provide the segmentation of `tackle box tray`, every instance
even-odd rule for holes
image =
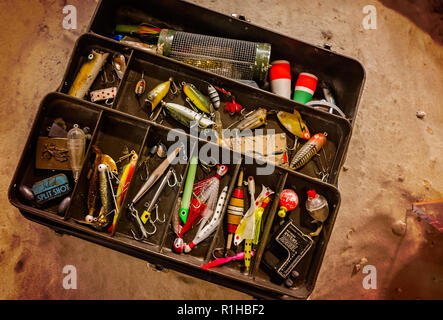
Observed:
[[[264,227],[262,237],[253,259],[250,272],[246,274],[240,271],[241,262],[237,261],[217,268],[202,270],[201,265],[212,260],[213,249],[223,246],[226,238],[225,224],[221,222],[213,237],[201,243],[189,254],[176,254],[172,249],[174,234],[170,226],[175,203],[179,193],[183,187],[183,180],[160,200],[159,211],[164,213],[165,222],[158,226],[156,234],[146,240],[140,241],[133,239],[130,231],[134,225],[130,220],[127,204],[141,185],[140,174],[144,172],[144,166],[138,166],[131,181],[116,225],[113,233],[101,232],[75,222],[87,213],[86,196],[88,183],[87,176],[92,164],[92,145],[99,145],[103,151],[112,156],[118,155],[124,146],[134,149],[142,157],[146,157],[150,147],[172,130],[176,136],[186,137],[189,142],[188,151],[198,145],[200,150],[205,144],[212,144],[214,148],[221,148],[217,145],[200,139],[193,141],[189,135],[180,131],[112,109],[77,99],[61,93],[50,93],[42,101],[9,189],[9,200],[26,218],[51,228],[60,233],[70,234],[151,262],[247,293],[257,298],[276,299],[289,298],[306,299],[313,289],[340,204],[340,194],[336,187],[305,175],[277,166],[273,175],[256,175],[256,186],[264,185],[270,187],[274,192],[269,209],[265,211],[263,223]],[[300,275],[296,281],[295,287],[290,289],[273,281],[262,261],[263,254],[270,240],[270,235],[279,228],[280,219],[277,215],[279,197],[282,190],[289,187],[294,188],[299,194],[301,204],[306,200],[306,190],[314,188],[328,199],[330,207],[330,214],[319,237],[315,238],[313,246],[296,268]],[[34,163],[37,137],[47,130],[47,124],[62,114],[67,123],[86,123],[94,128],[80,176],[71,193],[71,203],[64,215],[57,215],[58,200],[38,205],[23,198],[18,190],[20,185],[31,185],[36,181],[46,178],[55,173],[44,170],[36,169]],[[228,174],[221,179],[220,189],[228,185],[228,197],[232,194],[240,168],[244,168],[246,176],[256,174],[257,168],[266,164],[254,163],[253,159],[237,154],[240,161],[229,165]],[[289,216],[303,232],[308,233],[316,230],[304,209],[299,207],[290,212]],[[189,158],[186,163],[174,165],[178,174],[185,172],[189,162]],[[209,176],[199,166],[196,180]],[[196,231],[192,229],[185,236],[186,242],[193,238]],[[66,170],[69,180],[74,186],[72,174]],[[221,220],[226,213],[227,203],[224,204]],[[225,149],[234,160],[234,151]],[[149,164],[155,168],[158,163],[158,160]],[[152,197],[152,192],[148,191],[147,198]]]
[[[126,113],[140,119],[148,120],[150,115],[142,106],[142,99],[137,97],[134,91],[137,82],[143,77],[146,81],[146,93],[172,76],[177,84],[184,82],[191,83],[201,90],[208,83],[225,88],[238,98],[247,112],[262,108],[267,109],[271,114],[267,116],[266,130],[271,129],[277,134],[284,132],[288,147],[294,145],[294,136],[285,129],[279,122],[276,115],[272,114],[273,110],[291,112],[297,108],[312,134],[327,132],[327,141],[324,148],[328,176],[326,182],[333,184],[337,184],[339,172],[344,162],[351,135],[352,127],[349,121],[341,117],[308,106],[304,106],[296,102],[250,86],[234,80],[219,76],[169,58],[137,50],[101,36],[92,34],[84,34],[77,40],[59,91],[66,94],[71,86],[76,75],[89,53],[93,49],[111,53],[120,53],[126,56],[128,61],[126,71],[121,80],[114,76],[114,82],[106,84],[99,75],[92,85],[91,91],[108,86],[117,87],[117,93],[111,105],[107,105],[103,103],[101,105]],[[241,118],[239,114],[232,116],[224,110],[223,103],[219,106],[223,128],[227,128]],[[189,131],[187,127],[167,116],[160,116],[157,121],[168,127]],[[297,172],[318,178],[318,164],[312,160]],[[168,96],[164,101],[186,105],[183,94],[172,97]]]
[[[60,232],[70,234],[106,246],[133,256],[247,293],[258,298],[275,299],[287,298],[306,299],[312,292],[340,205],[340,194],[336,186],[340,169],[345,159],[364,81],[364,70],[357,61],[273,32],[243,21],[182,1],[100,1],[87,34],[80,37],[76,44],[58,92],[46,95],[41,104],[9,189],[9,200],[27,218]],[[83,217],[87,211],[88,172],[93,162],[93,145],[99,145],[108,155],[119,158],[123,147],[136,151],[141,159],[146,159],[150,148],[160,140],[169,146],[171,142],[163,141],[168,133],[191,140],[188,150],[213,143],[200,138],[193,143],[187,129],[166,116],[159,122],[150,121],[134,95],[134,86],[146,69],[147,91],[172,76],[178,82],[185,81],[200,86],[207,82],[228,89],[241,99],[243,105],[248,109],[263,107],[268,110],[299,111],[312,132],[329,132],[326,148],[329,175],[325,183],[317,178],[315,167],[307,165],[298,172],[277,165],[272,176],[256,176],[257,189],[263,184],[275,191],[271,204],[265,212],[262,239],[256,249],[250,272],[246,275],[240,271],[241,262],[235,261],[220,267],[203,270],[200,265],[211,261],[213,249],[223,246],[227,233],[225,223],[220,223],[215,235],[198,245],[190,254],[177,254],[171,250],[174,238],[171,226],[172,213],[183,185],[182,181],[159,200],[160,211],[166,221],[159,225],[154,235],[147,240],[137,241],[130,235],[134,225],[127,208],[128,200],[134,196],[142,182],[140,178],[145,169],[138,164],[130,184],[113,233],[99,232],[74,221]],[[114,28],[116,9],[123,4],[140,9],[147,8],[151,16],[178,30],[253,41],[272,43],[272,60],[285,58],[292,61],[292,72],[310,71],[332,83],[338,103],[346,114],[346,119],[278,96],[266,90],[260,89],[205,71],[175,60],[130,47],[108,38]],[[56,173],[35,169],[36,137],[45,134],[49,124],[60,116],[69,124],[80,123],[93,129],[78,182],[74,184],[72,174],[65,171],[71,183],[71,204],[62,216],[57,215],[58,201],[53,201],[40,205],[26,201],[17,190],[22,185],[30,185]],[[281,190],[294,187],[300,199],[300,206],[287,214],[304,233],[312,232],[315,228],[303,205],[306,200],[306,190],[313,188],[328,199],[330,214],[320,235],[314,239],[314,244],[295,269],[300,273],[291,289],[273,279],[263,260],[273,235],[280,227],[280,219],[277,214]],[[117,95],[111,104],[105,105],[71,97],[66,94],[77,72],[92,48],[125,54],[128,64],[122,79],[116,83]],[[228,197],[232,194],[240,168],[244,168],[246,177],[254,174],[258,167],[266,165],[244,154],[239,154],[241,161],[230,165],[220,187],[229,186]],[[269,117],[267,128],[285,132],[274,117]],[[196,180],[215,174],[214,167],[208,175],[199,165]],[[185,175],[190,159],[185,163],[177,165],[176,172]],[[222,113],[223,125],[230,125],[236,119]],[[90,89],[103,88],[103,78],[99,76]],[[156,158],[148,164],[150,172],[161,162]],[[186,242],[193,238],[196,230],[191,229],[185,237]],[[287,133],[288,146],[293,143],[293,138]],[[232,155],[237,153],[214,145]],[[176,103],[184,104],[184,100],[177,96]],[[228,205],[224,204],[222,220]],[[154,196],[150,190],[146,197]],[[144,207],[139,204],[138,211]]]

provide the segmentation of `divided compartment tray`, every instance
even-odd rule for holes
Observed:
[[[226,38],[258,42],[270,43],[272,47],[270,62],[277,60],[290,60],[292,80],[291,89],[295,86],[296,79],[294,75],[304,72],[312,73],[332,86],[338,106],[339,106],[353,125],[357,114],[359,104],[365,81],[365,70],[359,61],[327,49],[307,43],[240,19],[181,0],[165,0],[161,1],[147,0],[140,1],[132,0],[101,0],[98,5],[92,19],[88,31],[107,37],[112,37],[116,23],[127,24],[139,24],[143,22],[148,22],[160,28],[167,28],[175,30]],[[312,100],[323,100],[323,95],[318,86]],[[128,18],[128,12],[134,12],[132,18]],[[135,51],[143,52],[140,48],[134,48]],[[261,89],[257,91],[270,92]],[[134,9],[139,11],[135,14]]]
[[[65,74],[61,91],[66,93],[75,76],[74,71],[79,69],[78,63],[82,60],[80,54],[87,54],[91,48],[99,48],[104,51],[115,52],[125,52],[129,56],[127,68],[115,99],[112,108],[140,119],[148,120],[151,114],[142,108],[143,101],[149,91],[162,82],[166,81],[172,76],[177,85],[183,82],[192,83],[205,94],[208,83],[224,88],[232,93],[240,104],[249,112],[263,107],[272,113],[267,115],[267,124],[262,128],[275,130],[276,134],[285,132],[288,146],[293,146],[295,137],[281,125],[273,111],[284,111],[291,112],[295,109],[299,111],[303,119],[307,124],[312,136],[316,133],[328,133],[327,142],[324,148],[329,170],[329,176],[326,182],[333,184],[337,184],[339,172],[344,162],[352,131],[352,126],[348,120],[278,96],[266,91],[257,89],[239,82],[187,65],[165,57],[140,51],[132,50],[122,44],[97,35],[85,34],[78,39],[70,62],[70,66]],[[231,116],[224,108],[224,104],[227,100],[222,100],[219,110],[224,129],[240,119],[240,115]],[[171,128],[176,128],[188,132],[189,129],[170,117],[161,113],[156,122]],[[147,83],[145,94],[140,99],[136,96],[134,91],[136,83],[141,78],[142,72]],[[313,160],[297,171],[310,176],[317,177],[318,168]],[[170,93],[165,97],[164,101],[186,105],[184,94],[181,92],[173,97]],[[299,147],[303,141],[299,137]],[[102,107],[111,107],[101,103]],[[161,106],[157,106],[156,113]]]
[[[78,39],[58,92],[49,94],[43,99],[8,191],[9,200],[27,219],[49,227],[59,232],[69,234],[172,269],[244,292],[258,298],[275,299],[307,299],[313,290],[340,204],[340,194],[336,187],[339,173],[345,159],[365,79],[365,71],[359,62],[326,49],[314,46],[241,20],[184,1],[172,0],[156,1],[113,0],[99,2],[87,33]],[[177,254],[171,250],[175,236],[171,228],[172,213],[184,182],[180,181],[160,198],[159,214],[166,221],[158,224],[156,233],[143,241],[136,241],[131,234],[131,220],[127,205],[142,183],[141,176],[146,173],[142,161],[147,158],[151,147],[159,140],[169,146],[173,143],[165,139],[169,132],[189,139],[188,150],[210,144],[202,138],[196,141],[190,140],[189,130],[170,118],[160,116],[158,122],[148,121],[149,115],[135,98],[134,88],[143,71],[147,86],[145,95],[157,84],[173,76],[177,84],[184,81],[194,84],[206,95],[206,83],[222,87],[232,92],[239,103],[249,111],[262,106],[268,110],[299,111],[310,129],[311,134],[328,132],[328,143],[324,146],[330,167],[330,175],[326,182],[315,179],[313,160],[300,170],[294,171],[277,165],[272,176],[256,176],[256,197],[263,183],[276,191],[264,214],[261,242],[254,249],[255,253],[248,275],[241,271],[241,262],[235,261],[220,267],[204,270],[199,266],[212,260],[212,250],[225,246],[227,201],[222,210],[221,223],[214,234],[198,245],[188,254]],[[332,85],[337,103],[346,114],[346,119],[278,96],[266,90],[252,87],[240,82],[208,72],[175,60],[130,47],[109,38],[115,26],[117,9],[123,5],[144,11],[142,18],[157,23],[159,27],[242,40],[272,43],[271,61],[283,59],[291,61],[291,75],[309,71]],[[61,199],[38,206],[23,199],[18,190],[21,184],[30,186],[35,182],[62,172],[35,169],[36,136],[45,134],[49,123],[61,116],[70,127],[75,123],[92,128],[92,138],[87,144],[86,155],[78,182],[74,184],[71,172],[64,171],[70,181],[72,202],[63,216],[57,215],[57,207]],[[277,214],[281,190],[293,186],[299,197],[299,206],[287,214],[304,233],[314,232],[315,226],[304,208],[307,190],[313,188],[328,199],[330,213],[319,236],[314,238],[313,246],[295,268],[300,273],[293,288],[289,289],[275,279],[264,260],[275,231],[279,229],[281,220]],[[92,144],[97,144],[113,157],[120,156],[123,146],[136,151],[140,158],[130,184],[113,232],[99,232],[73,221],[87,213],[87,177],[93,161]],[[91,90],[114,86],[119,89],[112,103],[90,103],[88,94],[83,100],[66,95],[76,75],[92,48],[125,55],[127,68],[121,80],[105,83],[101,73],[94,82]],[[229,164],[228,174],[222,178],[219,192],[227,184],[229,200],[234,188],[240,168],[245,168],[245,179],[261,166],[266,165],[244,155],[212,145],[237,157],[241,161]],[[293,138],[278,122],[274,114],[268,117],[267,128],[286,133],[289,147],[293,144]],[[239,118],[226,114],[222,98],[220,109],[224,128]],[[158,182],[136,206],[140,214],[146,201],[152,198]],[[186,174],[189,164],[189,159],[174,166],[178,176]],[[149,158],[147,169],[151,172],[162,160],[155,157]],[[165,100],[185,105],[183,94]],[[195,227],[183,236],[186,242],[193,239]],[[202,166],[198,166],[196,181],[203,177]],[[323,99],[321,92],[317,89],[312,100]],[[213,167],[207,176],[216,173]],[[294,88],[296,76],[291,83]]]
[[[172,251],[174,236],[171,227],[173,201],[177,201],[178,192],[183,188],[183,180],[165,198],[161,206],[165,219],[164,225],[157,230],[158,234],[143,242],[135,240],[128,234],[127,204],[140,185],[139,174],[145,169],[140,164],[143,157],[147,155],[149,148],[159,140],[169,145],[175,141],[167,141],[168,133],[188,141],[187,152],[198,146],[198,151],[208,144],[221,155],[227,153],[232,161],[228,166],[228,172],[221,180],[220,189],[228,185],[228,200],[235,186],[240,167],[246,168],[244,178],[248,175],[255,175],[257,168],[269,165],[256,163],[252,159],[209,142],[194,139],[178,130],[173,129],[131,116],[116,110],[98,106],[60,93],[51,93],[44,98],[28,138],[28,142],[20,160],[9,190],[9,201],[20,210],[25,217],[63,233],[70,234],[170,268],[262,298],[293,298],[304,299],[308,297],[313,288],[340,203],[339,192],[335,187],[304,175],[277,166],[271,176],[256,176],[256,196],[262,183],[276,191],[264,215],[262,238],[252,262],[250,274],[242,273],[237,262],[204,271],[199,265],[210,262],[212,250],[224,245],[226,237],[225,228],[226,202],[223,208],[220,224],[214,235],[198,245],[190,254],[178,254]],[[88,119],[90,127],[95,129],[87,150],[87,154],[79,179],[72,192],[72,203],[63,217],[57,215],[52,207],[38,208],[20,197],[18,190],[20,185],[32,183],[38,176],[33,166],[34,158],[35,139],[45,127],[48,120],[64,111],[69,113],[62,115],[68,123]],[[288,186],[295,186],[300,198],[300,206],[304,200],[302,193],[308,188],[314,188],[329,199],[330,215],[322,232],[308,255],[299,264],[300,277],[295,288],[289,289],[280,284],[271,282],[271,278],[262,266],[262,257],[274,227],[277,222],[278,201],[281,190]],[[77,223],[72,219],[84,216],[86,203],[86,177],[91,164],[90,159],[93,144],[99,145],[104,151],[117,158],[123,146],[134,149],[141,157],[128,189],[116,227],[116,233],[100,232]],[[309,224],[303,221],[305,214],[301,209],[290,213],[306,232],[313,231]],[[187,161],[173,165],[179,175],[186,172],[189,161],[189,156]],[[211,168],[211,173],[204,174],[199,164],[196,181],[214,174],[215,168]],[[187,241],[192,238],[196,230],[192,229],[183,237]],[[153,196],[148,192],[142,201]],[[157,159],[151,164],[154,166],[161,159]]]

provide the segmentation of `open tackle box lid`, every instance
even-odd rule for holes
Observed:
[[[9,200],[26,218],[62,233],[66,233],[175,270],[247,293],[257,298],[274,299],[307,299],[313,290],[340,205],[340,194],[336,186],[340,169],[345,159],[365,79],[364,69],[358,61],[333,52],[274,32],[247,22],[183,1],[170,0],[158,1],[112,1],[100,1],[90,24],[89,33],[80,37],[76,44],[58,93],[51,93],[42,101],[9,189]],[[36,140],[44,128],[55,115],[50,112],[66,114],[69,122],[85,122],[92,128],[92,137],[86,152],[89,157],[92,152],[91,145],[97,141],[111,145],[119,139],[128,143],[140,153],[146,152],[146,146],[152,137],[157,138],[175,130],[169,123],[159,124],[150,120],[128,107],[132,101],[129,93],[144,68],[155,68],[154,80],[167,79],[167,73],[173,73],[177,78],[186,79],[190,82],[201,80],[228,88],[244,99],[243,104],[257,107],[261,103],[271,109],[289,111],[295,108],[315,126],[317,131],[326,128],[333,144],[333,156],[330,179],[326,182],[320,181],[307,172],[293,171],[281,166],[276,166],[276,173],[268,179],[256,178],[262,183],[271,183],[275,193],[264,222],[263,236],[250,274],[243,274],[237,269],[239,265],[203,270],[200,265],[211,260],[210,252],[220,241],[224,243],[224,225],[220,225],[199,259],[189,256],[177,255],[170,250],[170,234],[169,225],[162,230],[162,235],[154,245],[136,242],[125,234],[124,217],[114,234],[99,232],[73,222],[73,216],[80,215],[79,206],[71,204],[64,215],[57,215],[57,205],[51,203],[41,206],[30,203],[20,195],[19,187],[24,184],[28,185],[52,175],[34,167]],[[281,97],[261,88],[255,88],[175,60],[130,47],[108,38],[112,34],[116,21],[116,12],[121,5],[140,9],[155,19],[178,30],[251,41],[270,43],[272,47],[271,60],[284,59],[291,61],[291,72],[295,74],[305,71],[312,72],[332,85],[336,94],[336,98],[346,115],[346,119]],[[304,205],[306,189],[314,188],[328,199],[330,213],[319,236],[315,238],[313,246],[299,264],[300,277],[295,287],[289,288],[274,282],[265,267],[263,257],[279,225],[278,200],[284,188],[295,188],[300,197],[299,209]],[[79,68],[82,57],[91,48],[98,48],[110,52],[119,52],[127,56],[128,68],[118,85],[118,92],[112,104],[107,106],[71,97],[65,94]],[[88,165],[84,162],[79,181],[72,189],[71,199],[85,199],[85,187]],[[228,194],[232,194],[237,176],[241,166],[249,172],[256,169],[254,164],[247,165],[243,163],[248,156],[242,155],[243,162],[232,166]],[[300,209],[290,216],[305,233],[311,231],[305,213]],[[125,132],[129,127],[134,128],[131,137]],[[114,126],[117,132],[109,132],[108,126]],[[177,193],[167,201],[177,201]],[[197,144],[205,144],[200,138]],[[222,213],[226,216],[226,205]]]

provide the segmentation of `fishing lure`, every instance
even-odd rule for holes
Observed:
[[[143,223],[146,224],[146,223],[149,219],[153,210],[156,205],[158,199],[166,186],[169,179],[171,175],[175,174],[174,168],[173,170],[171,167],[161,182],[160,185],[154,195],[148,206],[140,218]]]
[[[277,112],[277,117],[281,124],[291,133],[297,137],[308,140],[310,138],[310,134],[308,129],[306,125],[302,119],[300,113],[296,110],[294,110],[294,113],[284,112],[286,111],[281,111]]]
[[[226,102],[225,105],[225,110],[229,112],[231,116],[235,114],[236,113],[240,113],[243,108],[241,105],[236,102],[234,97],[232,97],[232,102]]]
[[[220,105],[220,98],[218,93],[216,89],[210,84],[208,84],[208,94],[211,101],[214,107],[214,108],[218,109]]]
[[[317,133],[306,143],[299,149],[290,163],[289,167],[293,170],[297,170],[306,164],[325,144],[327,139],[326,138],[327,134]]]
[[[94,144],[92,147],[95,153],[95,157],[92,176],[90,180],[90,184],[88,190],[88,197],[87,201],[88,207],[88,215],[92,217],[94,216],[95,207],[97,198],[97,190],[98,172],[98,168],[99,164],[105,164],[114,175],[118,175],[118,171],[117,166],[114,160],[107,154],[103,154],[101,150]]]
[[[79,128],[76,123],[71,130],[67,134],[67,147],[69,151],[70,165],[72,170],[74,181],[77,182],[79,177],[84,157],[85,152],[86,138],[84,131]]]
[[[113,222],[113,218],[115,214],[115,202],[113,193],[107,172],[108,167],[104,164],[100,164],[98,167],[99,177],[99,184],[100,198],[102,206],[96,222],[94,225],[99,231],[103,231],[109,228]]]
[[[185,253],[188,253],[197,245],[208,238],[216,229],[219,224],[223,206],[227,198],[227,194],[228,186],[225,186],[223,189],[217,202],[215,211],[210,222],[203,227],[196,235],[192,241],[184,247]]]
[[[234,260],[243,260],[245,257],[245,252],[242,252],[235,255],[235,256],[224,258],[219,258],[210,262],[210,263],[200,266],[205,270],[206,270],[210,268],[222,265]],[[255,255],[254,254],[253,250],[252,252],[251,250],[251,256]]]
[[[133,150],[131,153],[132,155],[130,161],[123,170],[117,190],[116,199],[116,203],[117,209],[111,226],[108,230],[108,232],[113,232],[120,210],[130,182],[135,168],[138,160],[138,155]]]
[[[154,39],[158,37],[160,33],[161,29],[147,23],[142,23],[139,25],[129,25],[117,24],[115,29],[116,33],[120,33],[134,35],[141,37],[139,38],[148,39]]]
[[[159,84],[150,91],[147,96],[145,100],[145,103],[144,108],[149,109],[153,111],[162,100],[168,93],[170,89],[173,79],[171,76],[167,81]]]
[[[88,54],[87,60],[81,67],[74,80],[68,92],[68,95],[83,99],[95,80],[100,71],[104,65],[110,53],[103,53],[93,49],[89,55]]]
[[[255,199],[255,182],[253,177],[248,177],[248,188],[251,198],[251,206],[245,214],[236,230],[234,240],[234,245],[238,246],[245,239],[254,239],[255,232],[256,218],[260,218],[260,216],[255,214],[255,210],[262,204],[265,199],[275,192],[268,187],[262,185],[262,189],[258,197]]]
[[[280,199],[280,208],[278,212],[278,216],[282,218],[285,218],[287,212],[292,210],[296,208],[298,204],[299,200],[297,194],[291,189],[286,189],[282,191]]]
[[[256,209],[254,213],[255,215],[255,219],[256,223],[255,228],[255,233],[253,241],[253,244],[257,245],[259,243],[261,230],[262,217],[265,209],[268,204],[269,204],[270,200],[269,196],[268,198],[267,196],[263,201],[260,207]]]
[[[209,114],[211,113],[212,106],[208,98],[205,97],[193,84],[189,84],[185,82],[182,82],[182,88],[185,95],[189,98],[193,105],[203,112]]]
[[[203,212],[201,216],[200,224],[199,228],[197,232],[198,234],[202,230],[207,221],[211,218],[214,213],[215,208],[217,200],[217,196],[219,192],[220,179],[227,173],[228,167],[224,165],[218,166],[216,175],[204,180],[204,185],[198,183],[195,185],[193,190],[195,195],[199,190],[204,187],[208,187],[211,189],[207,205]]]
[[[227,168],[224,164],[218,167],[217,173],[215,176],[207,178],[195,184],[192,190],[193,197],[190,204],[189,213],[188,211],[186,222],[174,242],[174,250],[179,254],[185,247],[183,241],[178,239],[183,238],[183,234],[193,227],[200,220],[200,225],[197,234],[201,231],[208,220],[213,216],[216,205],[219,186],[221,177],[227,172]],[[183,197],[184,199],[186,190],[183,191]]]
[[[259,108],[259,109],[250,113],[246,115],[244,119],[239,122],[236,128],[240,130],[244,130],[248,129],[250,130],[255,129],[265,124],[266,124],[266,119],[267,113],[266,109],[262,108]]]
[[[140,97],[145,92],[146,88],[146,81],[144,79],[144,72],[142,72],[142,74],[141,78],[137,83],[135,89],[135,94]]]
[[[214,125],[216,123],[204,115],[179,104],[172,103],[161,101],[162,106],[166,109],[171,116],[173,118],[187,127],[191,127],[191,121],[197,122],[198,126],[204,129]]]

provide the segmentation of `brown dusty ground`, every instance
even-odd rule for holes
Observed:
[[[367,79],[344,170],[340,176],[339,188],[342,195],[342,203],[312,299],[443,299],[443,236],[408,211],[413,201],[443,198],[443,164],[442,160],[443,110],[441,100],[443,77],[443,48],[424,31],[428,31],[438,40],[437,26],[417,22],[418,27],[404,16],[378,2],[370,0],[318,0],[212,1],[194,0],[194,2],[223,13],[243,13],[254,23],[317,45],[331,44],[334,51],[359,59],[366,69]],[[85,31],[97,2],[74,0],[68,2],[78,7],[78,29],[74,32],[62,29],[62,8],[65,2],[60,0],[20,1],[5,0],[0,2],[1,85],[0,90],[0,180],[0,299],[251,299],[247,295],[171,271],[157,272],[147,268],[145,262],[70,236],[59,237],[53,231],[25,219],[7,201],[7,189],[40,101],[49,92],[56,90],[66,66],[76,38]],[[352,276],[353,266],[364,257],[377,269],[377,290],[365,290],[362,285],[364,275],[360,272]],[[64,265],[76,265],[79,277],[77,290],[64,290],[62,286]],[[369,3],[377,7],[377,30],[364,30],[362,26],[362,8]],[[407,222],[407,235],[400,237],[393,234],[391,225],[399,219]],[[400,12],[414,16],[414,9],[401,7]],[[417,109],[427,113],[423,120],[415,116]],[[398,1],[384,1],[395,8]]]

